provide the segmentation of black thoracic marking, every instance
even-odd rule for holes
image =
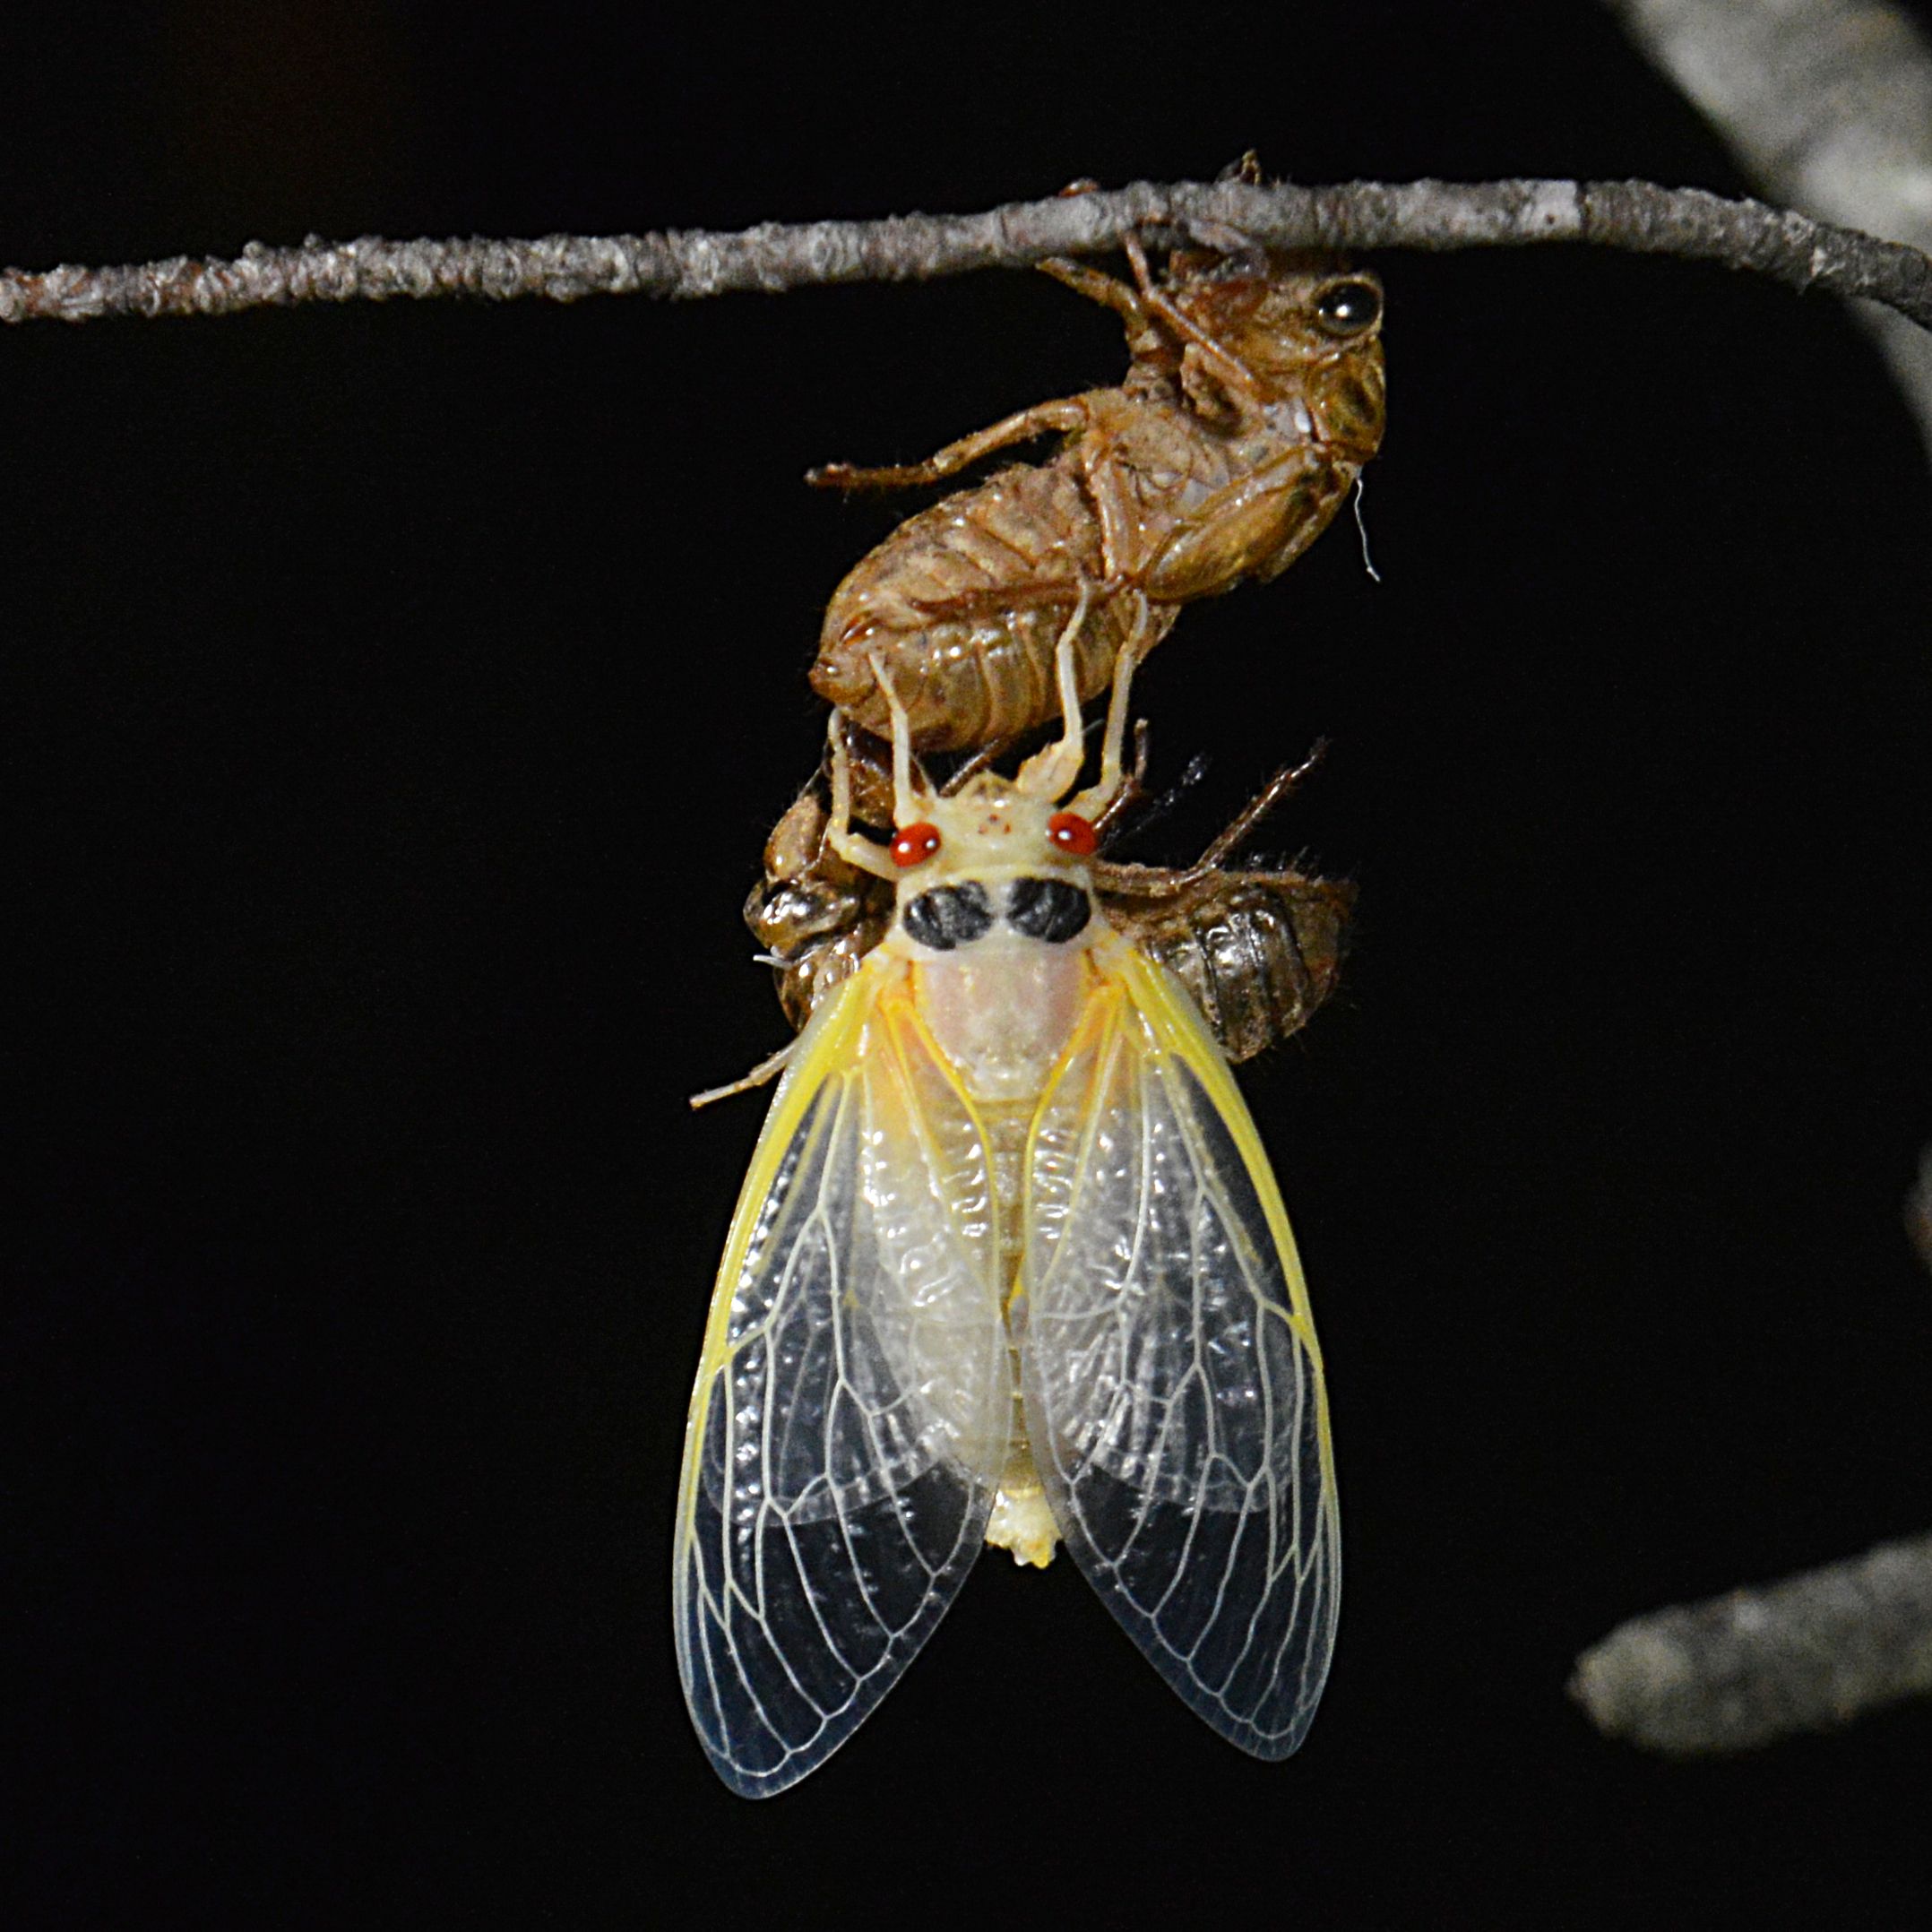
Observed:
[[[994,916],[984,886],[970,881],[956,885],[938,887],[920,894],[906,904],[901,914],[905,928],[916,941],[936,951],[947,951],[981,937],[991,927]]]
[[[1091,903],[1086,893],[1065,880],[1024,876],[1012,883],[1005,912],[1009,924],[1026,936],[1053,943],[1068,941],[1085,928],[1091,919]]]

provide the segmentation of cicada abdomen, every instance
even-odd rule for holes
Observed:
[[[973,747],[1025,734],[1054,713],[1054,648],[1077,605],[1082,584],[1100,585],[1110,574],[1103,532],[1082,479],[1071,464],[1058,461],[1040,468],[1010,467],[973,490],[958,493],[904,521],[848,574],[827,606],[814,687],[872,731],[884,729],[871,665],[877,657],[909,705],[922,752]],[[1118,652],[1141,628],[1134,645],[1143,654],[1173,625],[1176,608],[1144,604],[1124,587],[1093,595],[1076,639],[1075,668],[1083,702],[1105,689]]]
[[[1203,877],[1146,868],[1151,884],[1165,889],[1150,895],[1109,889],[1101,879],[1102,904],[1108,919],[1186,985],[1229,1062],[1241,1064],[1299,1031],[1334,989],[1343,957],[1356,890],[1351,884],[1307,876],[1290,870],[1214,871]]]

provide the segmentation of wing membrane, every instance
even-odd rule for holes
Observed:
[[[687,1701],[702,1741],[724,1781],[746,1796],[769,1795],[806,1774],[858,1727],[936,1626],[979,1550],[1013,1409],[985,1141],[972,1111],[905,997],[902,969],[881,956],[845,985],[804,1035],[755,1151],[721,1266],[687,1429],[674,1573],[676,1639]]]
[[[1339,1596],[1339,1533],[1320,1359],[1291,1234],[1250,1118],[1223,1061],[1178,980],[1126,947],[1095,956],[1102,984],[1035,1121],[1030,1160],[1022,1373],[1032,1449],[1052,1510],[1076,1563],[1158,1670],[1214,1729],[1259,1757],[1281,1758],[1301,1743],[1327,1673]]]

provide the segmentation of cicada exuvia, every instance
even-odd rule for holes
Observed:
[[[1064,440],[1045,463],[1013,466],[907,519],[846,574],[828,603],[813,686],[867,730],[884,734],[888,709],[871,667],[884,666],[922,750],[971,748],[1016,738],[1056,718],[1056,641],[1077,607],[1075,673],[1082,700],[1104,692],[1123,649],[1142,656],[1169,631],[1183,604],[1281,574],[1325,528],[1383,436],[1385,388],[1379,280],[1327,254],[1175,250],[1158,279],[1130,237],[1131,284],[1069,261],[1041,265],[1078,292],[1117,310],[1126,325],[1133,366],[1121,385],[1034,405],[909,466],[870,469],[839,463],[812,472],[812,481],[843,488],[941,482],[993,453],[1054,434]]]
[[[1156,1669],[1214,1729],[1259,1757],[1284,1757],[1302,1741],[1328,1671],[1339,1595],[1339,1531],[1325,1395],[1307,1292],[1278,1187],[1224,1057],[1182,983],[1100,916],[1092,868],[1096,824],[1118,789],[1130,660],[1117,673],[1099,783],[1074,797],[1083,752],[1070,634],[1057,654],[1065,730],[1009,780],[986,770],[948,797],[919,781],[905,714],[893,705],[896,805],[889,848],[850,831],[849,782],[835,718],[832,841],[854,869],[896,881],[891,930],[811,1018],[774,1097],[726,1242],[690,1412],[677,1517],[674,1590],[677,1652],[695,1728],[720,1775],[745,1796],[773,1793],[812,1771],[860,1724],[930,1634],[984,1546],[1044,1566],[1059,1541]]]

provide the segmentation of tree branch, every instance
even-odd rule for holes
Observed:
[[[1566,242],[1713,262],[1769,276],[1800,290],[1816,287],[1881,303],[1932,330],[1932,259],[1918,251],[1751,202],[1647,184],[1521,180],[1480,184],[1361,182],[1323,187],[1152,183],[1009,205],[975,215],[758,226],[738,233],[675,231],[638,236],[391,242],[375,238],[276,249],[252,243],[232,262],[181,257],[125,267],[0,271],[0,321],[226,314],[256,306],[447,296],[570,301],[595,294],[642,294],[677,299],[850,281],[926,279],[985,268],[1029,266],[1051,254],[1105,252],[1132,230],[1212,241],[1230,228],[1272,246],[1443,250]]]
[[[1729,1752],[1755,1747],[1796,1732],[1835,1728],[1860,1712],[1932,1690],[1932,1534],[1879,1546],[1863,1556],[1798,1574],[1771,1586],[1742,1589],[1695,1604],[1671,1607],[1626,1622],[1579,1658],[1569,1690],[1601,1730],[1672,1755]]]
[[[1606,0],[1632,39],[1704,115],[1757,188],[1806,213],[1919,249],[1932,247],[1932,48],[1903,12],[1872,0]],[[1867,315],[1932,452],[1932,338],[1888,315]]]
[[[1932,1532],[1880,1546],[1859,1557],[1692,1604],[1672,1606],[1627,1620],[1579,1657],[1568,1690],[1600,1730],[1670,1755],[1713,1754],[1748,1749],[1800,1731],[1835,1728],[1863,1712],[1932,1692]],[[1927,1148],[1905,1208],[1906,1225],[1921,1259],[1932,1269],[1932,1147]]]

